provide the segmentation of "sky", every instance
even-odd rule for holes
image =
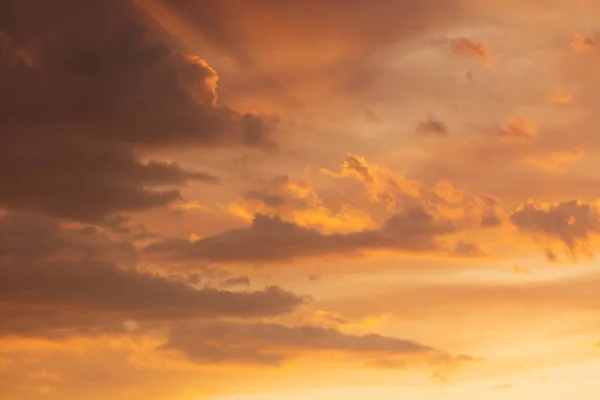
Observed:
[[[596,110],[600,80],[600,3],[583,0],[419,0],[219,0],[0,0],[0,400],[232,400],[361,399],[462,400],[600,398],[600,274],[595,263],[600,241],[600,118]]]

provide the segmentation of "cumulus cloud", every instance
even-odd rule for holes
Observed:
[[[139,11],[125,2],[108,0],[104,2],[81,3],[62,1],[42,5],[29,1],[3,1],[6,11],[0,18],[0,24],[5,30],[0,37],[0,89],[3,95],[0,105],[5,116],[0,122],[0,183],[4,189],[0,195],[0,205],[18,210],[30,210],[87,221],[98,221],[120,212],[140,210],[167,204],[180,198],[177,186],[191,180],[215,183],[216,178],[207,173],[189,171],[174,163],[140,160],[139,151],[179,147],[241,146],[271,148],[274,144],[271,134],[273,121],[256,114],[239,112],[216,104],[217,73],[202,59],[173,50],[164,36],[148,28]]]
[[[384,204],[388,211],[399,212],[416,207],[420,207],[430,214],[437,218],[451,220],[457,225],[465,228],[484,227],[494,227],[500,225],[501,208],[498,200],[486,194],[470,193],[455,187],[450,181],[441,180],[432,185],[416,180],[407,178],[404,174],[370,162],[363,157],[355,154],[348,154],[339,173],[323,169],[324,174],[338,178],[352,178],[360,182],[364,187],[371,202],[377,204]]]
[[[251,221],[256,214],[275,215],[304,227],[316,229],[324,233],[345,233],[361,231],[376,226],[369,213],[347,203],[342,203],[339,210],[334,211],[325,205],[323,200],[316,192],[310,181],[293,179],[286,175],[280,175],[268,180],[263,180],[253,189],[248,190],[243,193],[243,200],[231,203],[226,207],[229,213],[238,217]]]

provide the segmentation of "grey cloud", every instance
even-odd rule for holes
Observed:
[[[585,203],[575,200],[545,206],[534,202],[529,202],[523,205],[511,215],[511,222],[522,231],[534,235],[541,235],[562,241],[571,255],[576,257],[579,245],[583,245],[585,250],[591,235],[600,233],[600,216],[596,205],[592,203]],[[551,251],[547,253],[549,260],[555,260],[557,256]]]
[[[245,318],[273,316],[289,312],[309,300],[273,286],[258,291],[229,291],[197,286],[180,279],[175,279],[136,268],[136,249],[129,244],[111,241],[95,229],[74,227],[66,228],[47,218],[17,214],[8,214],[0,219],[0,322],[0,332],[27,334],[51,334],[52,332],[105,330],[122,320],[133,319],[141,322],[195,318],[239,317]]]
[[[336,330],[313,326],[300,326],[292,327],[276,324],[252,323],[212,323],[203,325],[177,325],[171,332],[166,348],[179,350],[192,359],[202,363],[218,363],[279,364],[295,356],[298,351],[333,351],[381,357],[398,357],[415,355],[445,357],[446,355],[430,347],[409,340],[399,339],[372,334],[361,336],[344,334]]]
[[[251,284],[250,280],[249,278],[244,276],[245,277],[237,277],[226,279],[223,283],[224,285],[229,287],[234,286],[250,286]]]
[[[438,118],[431,114],[427,118],[427,119],[419,123],[416,129],[416,133],[420,135],[448,136],[449,132],[449,129],[446,123]]]
[[[457,228],[450,222],[437,220],[420,208],[415,208],[403,214],[398,214],[387,220],[381,228],[348,234],[323,234],[316,230],[306,228],[272,217],[257,215],[249,228],[236,229],[192,243],[186,240],[169,240],[152,244],[146,248],[146,252],[179,260],[202,259],[218,262],[270,262],[326,255],[346,255],[381,249],[415,252],[429,251],[434,252],[444,252],[436,237],[456,232]]]
[[[177,147],[245,146],[271,149],[275,145],[272,137],[273,119],[250,113],[243,114],[226,107],[214,105],[217,74],[203,60],[179,53],[170,47],[164,33],[156,31],[136,8],[124,2],[110,0],[83,2],[61,0],[48,4],[27,0],[4,0],[0,6],[0,28],[5,29],[0,38],[0,106],[3,116],[0,126],[0,184],[4,189],[0,195],[0,205],[17,210],[37,211],[57,216],[97,222],[122,212],[141,210],[170,203],[181,198],[177,186],[193,180],[216,184],[217,179],[209,174],[186,170],[177,164],[140,160],[139,149],[156,150]]]

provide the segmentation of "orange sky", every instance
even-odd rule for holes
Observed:
[[[375,1],[126,0],[70,1],[0,0],[0,319],[0,400],[114,399],[177,400],[363,399],[460,400],[599,398],[600,348],[600,274],[594,262],[600,243],[599,121],[595,109],[600,81],[600,34],[596,21],[600,5],[590,1],[379,0]]]

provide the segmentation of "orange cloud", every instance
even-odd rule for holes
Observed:
[[[545,171],[556,173],[562,172],[565,165],[579,161],[586,157],[587,153],[584,149],[579,149],[574,151],[560,151],[543,154],[529,155],[525,157],[524,161],[525,163],[536,167]]]
[[[571,42],[571,48],[576,52],[581,54],[590,53],[597,53],[600,49],[600,45],[595,37],[581,33],[575,32],[573,38]]]
[[[293,222],[299,226],[317,229],[324,233],[343,233],[356,232],[375,227],[375,222],[368,213],[348,204],[342,204],[339,211],[335,212],[326,207],[309,182],[289,178],[286,174],[264,183],[263,188],[251,190],[245,193],[243,201],[228,204],[225,208],[228,213],[249,221],[253,221],[255,214],[276,215],[285,220]]]
[[[512,122],[510,122],[506,128],[499,128],[497,132],[503,138],[507,140],[528,140],[534,138],[537,134],[535,126],[528,120],[521,116],[516,116]]]
[[[339,173],[324,169],[320,171],[329,176],[338,178],[349,177],[355,178],[364,185],[372,202],[384,202],[393,208],[398,193],[411,198],[418,198],[420,195],[420,183],[416,181],[407,179],[403,174],[391,171],[387,168],[367,162],[365,158],[359,155],[348,153]]]
[[[559,90],[548,96],[547,101],[552,104],[556,104],[560,105],[567,104],[571,103],[573,99],[571,95],[561,90]]]
[[[194,55],[186,55],[182,58],[188,62],[181,63],[181,70],[180,74],[181,84],[185,86],[193,95],[195,100],[200,104],[206,104],[215,106],[217,102],[217,87],[218,77],[216,71],[207,64],[207,62]]]
[[[530,268],[525,266],[517,265],[513,265],[512,269],[515,273],[520,274],[530,274],[531,272]]]
[[[450,220],[487,227],[499,225],[500,221],[499,215],[501,211],[497,200],[490,196],[475,194],[471,194],[456,188],[451,182],[445,180],[439,181],[429,188],[418,181],[407,179],[404,174],[389,169],[367,161],[364,157],[349,153],[339,173],[326,170],[321,171],[327,175],[338,178],[349,177],[356,179],[364,186],[372,202],[378,203],[383,202],[391,212],[413,206],[417,204],[428,212],[437,217]]]
[[[468,57],[475,58],[483,62],[483,63],[488,64],[492,62],[492,58],[488,48],[486,44],[477,42],[472,39],[465,37],[460,37],[450,40],[450,47],[453,53],[460,56],[464,57]]]

